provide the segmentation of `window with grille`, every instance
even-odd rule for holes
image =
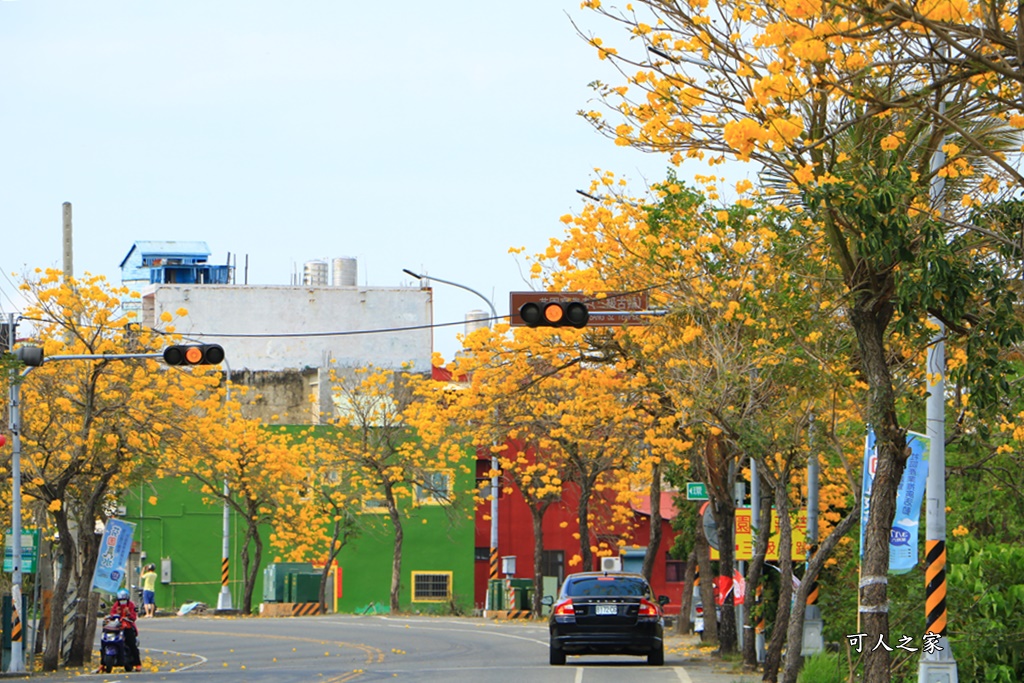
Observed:
[[[412,574],[412,602],[448,602],[451,598],[452,572],[414,572]]]
[[[431,471],[423,474],[421,482],[414,485],[415,502],[419,505],[430,504],[438,504],[448,501],[451,497],[451,488],[452,474],[448,471]]]

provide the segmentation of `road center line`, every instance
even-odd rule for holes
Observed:
[[[680,683],[692,683],[692,679],[684,668],[680,667],[675,667],[675,670]]]
[[[176,669],[168,673],[176,673],[185,671],[189,669],[206,663],[208,659],[196,653],[191,653],[175,651],[163,649],[155,650],[157,649],[144,648],[143,651],[151,655],[155,653],[179,655],[179,656],[196,658],[198,661]]]

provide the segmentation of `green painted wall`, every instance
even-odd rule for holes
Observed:
[[[172,559],[172,584],[157,584],[157,607],[167,611],[197,600],[216,608],[219,591],[222,545],[222,506],[204,504],[202,495],[175,479],[160,479],[123,491],[120,498],[127,511],[123,519],[137,524],[134,537],[139,547],[159,569],[163,557]],[[404,506],[409,512],[405,520],[400,604],[402,611],[449,612],[449,604],[411,602],[412,571],[452,572],[452,592],[459,609],[469,612],[473,608],[474,540],[471,500],[467,500],[460,512],[447,511],[438,505]],[[365,531],[344,548],[338,560],[342,575],[342,588],[338,611],[352,612],[376,603],[386,608],[389,602],[393,536],[387,515],[364,513]],[[240,529],[235,513],[231,514],[230,584],[234,608],[239,608],[241,597]],[[264,557],[254,594],[253,612],[257,611],[263,595],[262,569],[281,554],[269,545],[270,527],[263,529]],[[471,491],[476,480],[472,469],[467,473],[455,470],[455,491]],[[139,583],[133,569],[132,583]]]

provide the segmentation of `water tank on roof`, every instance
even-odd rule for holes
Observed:
[[[467,336],[478,329],[485,328],[489,326],[488,320],[489,316],[485,311],[477,309],[469,311],[465,314],[465,334]]]
[[[332,283],[334,287],[353,287],[357,286],[357,259],[349,257],[340,257],[333,259]]]
[[[325,261],[317,260],[312,261],[308,261],[304,264],[303,277],[303,285],[315,287],[324,287],[328,286],[328,265]]]

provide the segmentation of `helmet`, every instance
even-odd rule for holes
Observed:
[[[123,588],[117,591],[117,600],[127,600],[129,597],[129,591]]]

